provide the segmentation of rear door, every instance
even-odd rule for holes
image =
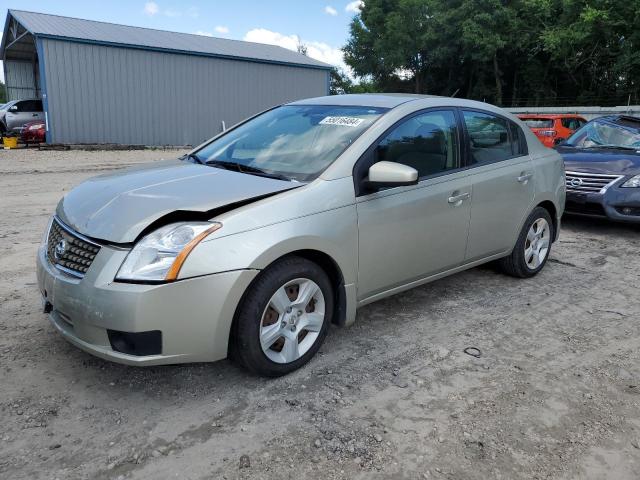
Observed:
[[[465,258],[465,262],[472,262],[511,249],[515,244],[521,223],[530,210],[534,195],[534,171],[527,149],[525,137],[519,126],[508,119],[489,112],[474,110],[461,110],[465,132],[466,160],[471,176],[473,191],[468,243]]]

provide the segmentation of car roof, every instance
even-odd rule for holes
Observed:
[[[619,114],[615,115],[611,115],[594,118],[592,121],[599,120],[603,120],[612,123],[621,125],[626,127],[640,130],[640,117],[633,116],[629,115],[622,115]]]
[[[399,93],[372,93],[368,94],[355,94],[335,95],[303,99],[286,104],[289,105],[310,105],[343,106],[374,107],[392,109],[399,106],[412,103],[419,103],[421,108],[441,107],[442,106],[451,107],[474,108],[491,111],[516,118],[516,117],[497,107],[489,104],[477,101],[453,97]]]
[[[320,105],[343,106],[380,107],[387,108],[393,108],[399,105],[415,100],[429,98],[444,98],[425,95],[410,94],[398,93],[377,93],[373,94],[350,94],[326,96],[303,99],[289,103],[289,105]]]

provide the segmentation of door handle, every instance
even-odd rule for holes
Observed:
[[[39,115],[36,113],[32,113],[32,117],[36,117]]]
[[[528,180],[532,178],[533,174],[531,173],[525,173],[523,172],[518,178],[517,176],[517,181],[520,183],[526,183]]]
[[[454,192],[448,199],[448,203],[456,206],[460,205],[463,201],[471,197],[469,192],[467,192],[459,194],[455,194],[458,192]]]

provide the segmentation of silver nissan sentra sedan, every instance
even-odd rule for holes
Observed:
[[[343,327],[354,322],[358,307],[433,280],[494,260],[508,274],[521,278],[534,276],[543,268],[558,234],[565,201],[564,172],[561,156],[544,146],[516,117],[492,105],[459,99],[408,95],[377,94],[336,96],[307,99],[270,109],[213,138],[180,159],[155,163],[91,179],[74,188],[59,203],[38,253],[38,282],[51,323],[68,341],[101,358],[132,365],[150,365],[213,361],[229,356],[253,372],[271,377],[285,374],[305,364],[318,351],[332,323]]]

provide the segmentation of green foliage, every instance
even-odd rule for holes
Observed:
[[[503,105],[516,105],[523,102],[540,104],[554,102],[588,102],[598,99],[603,103],[626,103],[629,93],[636,102],[640,97],[640,0],[366,0],[362,12],[354,17],[350,25],[350,37],[344,48],[345,59],[356,75],[372,79],[376,86],[383,91],[407,91],[481,99]]]
[[[0,104],[3,104],[7,102],[7,96],[6,87],[4,83],[2,82],[0,82]]]
[[[330,72],[330,95],[336,95],[354,93],[372,93],[380,91],[375,82],[362,78],[359,83],[354,83],[345,72],[337,68],[333,68]]]

